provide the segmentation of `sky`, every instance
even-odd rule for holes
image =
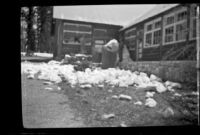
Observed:
[[[129,4],[125,5],[91,5],[85,6],[87,5],[77,6],[55,6],[54,9],[54,18],[58,18],[74,20],[86,21],[104,23],[111,24],[122,25],[123,26],[128,24],[144,14],[154,7],[155,7],[156,4]]]

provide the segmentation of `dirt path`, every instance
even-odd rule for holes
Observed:
[[[49,86],[43,85],[43,81],[37,80],[27,80],[25,76],[26,75],[22,75],[22,100],[23,120],[23,124],[25,128],[42,128],[71,127],[85,127],[84,123],[83,125],[83,120],[74,116],[74,111],[69,107],[68,100],[67,96],[64,95],[60,92],[45,90],[44,88]],[[56,88],[55,84],[52,86],[55,90]]]

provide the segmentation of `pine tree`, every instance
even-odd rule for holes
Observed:
[[[35,16],[35,7],[28,7],[29,11],[26,17],[27,27],[27,35],[26,50],[26,55],[31,55],[35,50],[36,46],[35,42],[36,44],[35,39],[35,32],[36,34],[35,30],[36,31],[33,26],[36,25],[35,22],[34,18]]]

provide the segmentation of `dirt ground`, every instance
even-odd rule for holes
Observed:
[[[77,111],[76,116],[80,116],[84,119],[84,123],[90,127],[120,127],[122,123],[126,126],[130,127],[145,126],[165,126],[188,125],[196,125],[198,121],[197,120],[198,111],[197,106],[197,96],[191,95],[191,91],[183,90],[175,91],[183,95],[181,96],[174,96],[174,92],[156,93],[153,98],[156,100],[157,104],[156,106],[151,108],[144,105],[145,103],[145,95],[147,91],[151,91],[152,90],[147,88],[145,89],[138,89],[134,87],[124,88],[114,87],[114,88],[107,85],[103,88],[101,88],[94,86],[88,89],[83,89],[79,87],[72,88],[66,83],[61,83],[60,85],[65,93],[68,97],[70,102],[70,106]],[[112,98],[113,95],[118,95],[123,94],[128,95],[132,97],[132,101],[125,101],[117,99]],[[116,116],[108,119],[104,119],[101,117],[105,114],[113,114]],[[140,101],[144,104],[138,105],[133,104],[137,101]],[[166,111],[170,107],[174,113],[170,113]]]
[[[155,93],[153,97],[158,104],[153,108],[145,106],[145,95],[147,91],[155,91],[155,89],[149,88],[137,88],[133,86],[126,88],[112,87],[106,84],[101,88],[96,86],[86,89],[80,88],[78,85],[73,88],[66,82],[58,84],[61,88],[61,90],[57,92],[57,85],[50,86],[55,90],[50,91],[43,88],[50,87],[43,84],[44,81],[33,79],[26,79],[26,75],[22,74],[22,97],[23,121],[24,127],[29,128],[64,127],[114,127],[125,126],[129,127],[146,126],[165,126],[188,125],[198,125],[198,118],[197,95],[191,93],[196,90],[192,87],[185,86],[181,89],[174,92]],[[112,98],[113,95],[117,95],[121,94],[130,95],[133,99],[129,101]],[[105,119],[102,116],[106,114],[114,114],[114,117]],[[142,105],[133,104],[138,101],[142,101]],[[175,93],[178,93],[182,96],[175,96]],[[168,111],[169,107],[172,112]]]
[[[70,109],[68,97],[64,95],[61,91],[57,91],[57,87],[56,85],[48,86],[43,84],[44,81],[38,80],[30,80],[26,79],[26,75],[22,74],[22,106],[23,120],[23,124],[25,128],[53,128],[74,127],[85,127],[84,123],[83,125],[83,120],[79,117],[74,117],[74,110]],[[52,91],[48,90],[45,90],[46,87],[50,87],[54,89]]]

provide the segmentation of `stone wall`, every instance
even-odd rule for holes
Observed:
[[[144,72],[150,75],[150,74],[154,74],[158,76],[164,80],[167,80],[179,82],[195,82],[197,81],[196,76],[197,78],[196,69],[196,61],[144,61],[140,62],[140,61],[137,62],[123,61],[120,65],[121,68],[128,69],[132,71],[139,71]]]

